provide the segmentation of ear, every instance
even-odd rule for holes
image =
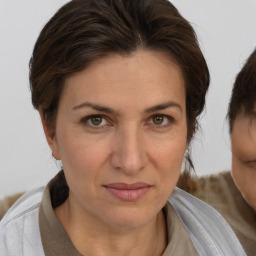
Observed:
[[[47,122],[43,113],[41,109],[39,109],[39,112],[42,124],[46,138],[47,141],[49,146],[50,147],[52,152],[52,156],[57,160],[61,160],[58,148],[58,146],[57,142],[56,137],[53,132],[52,130],[47,123]]]

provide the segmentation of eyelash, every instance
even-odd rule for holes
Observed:
[[[92,115],[82,118],[80,122],[84,125],[91,129],[103,129],[107,127],[112,126],[110,119],[104,115]],[[149,126],[153,126],[158,129],[165,128],[169,127],[170,126],[175,123],[175,119],[171,116],[162,114],[154,114],[148,118],[146,122]],[[107,125],[100,125],[98,126],[87,123],[94,118],[100,118],[108,123]],[[167,118],[163,122],[167,121],[168,123],[163,125],[161,124],[158,125],[153,123],[153,120],[153,119],[157,117],[164,118],[164,119]],[[150,123],[151,121],[152,123]]]

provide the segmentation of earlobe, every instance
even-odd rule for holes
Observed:
[[[52,152],[52,156],[57,160],[61,160],[58,149],[57,140],[56,142],[56,137],[52,131],[52,130],[47,123],[45,117],[42,112],[40,108],[39,111],[39,112],[43,128],[46,138],[47,141],[49,146],[50,147]]]

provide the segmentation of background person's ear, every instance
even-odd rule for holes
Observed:
[[[56,137],[53,132],[51,127],[48,125],[45,117],[41,109],[39,109],[39,112],[42,124],[46,138],[47,141],[49,146],[50,147],[52,152],[52,156],[57,160],[61,160],[59,153]]]

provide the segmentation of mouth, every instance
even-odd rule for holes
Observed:
[[[140,182],[131,184],[121,183],[114,183],[106,185],[104,185],[104,186],[109,193],[113,196],[123,201],[128,201],[133,202],[131,201],[136,201],[145,195],[150,190],[152,186],[146,183],[145,183]]]

